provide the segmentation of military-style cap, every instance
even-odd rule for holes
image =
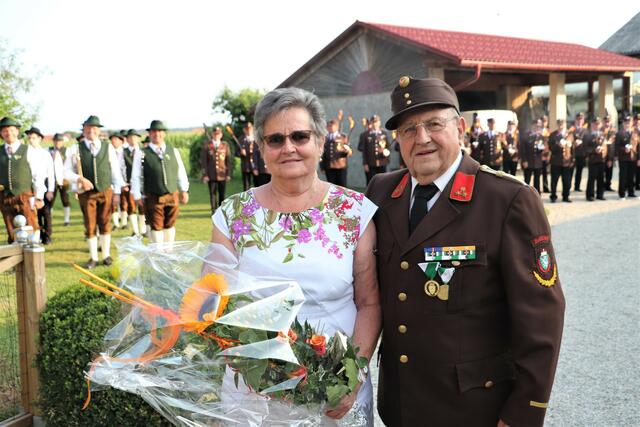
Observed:
[[[592,122],[600,122],[601,120],[599,116],[595,116],[592,118]]]
[[[14,126],[14,127],[18,128],[22,127],[20,123],[13,119],[8,117],[5,117],[0,120],[0,129],[4,127]]]
[[[218,126],[217,126],[213,128],[213,132],[217,133],[218,132],[222,132],[222,129]]]
[[[460,111],[457,97],[453,89],[445,82],[436,78],[416,79],[408,76],[404,76],[399,79],[399,84],[396,86],[391,94],[391,100],[393,116],[386,122],[385,127],[389,130],[393,130],[397,129],[400,116],[408,112],[415,111],[421,107],[441,105],[455,108],[458,113]]]
[[[140,133],[139,133],[134,129],[129,129],[126,134],[128,136],[136,136],[141,137]]]
[[[578,118],[584,118],[584,113],[582,112],[578,112],[575,117]]]
[[[247,129],[248,128],[253,127],[253,126],[252,122],[246,122],[243,127],[243,128]]]
[[[149,131],[156,130],[163,131],[167,131],[168,129],[164,123],[162,121],[158,120],[153,120],[151,123],[149,128],[145,130]]]
[[[40,136],[40,138],[44,138],[44,136],[41,131],[37,128],[32,126],[31,128],[26,131],[25,132],[26,135],[33,134],[31,133],[36,134]]]
[[[64,135],[60,133],[55,133],[53,137],[53,141],[63,141],[65,140],[65,136]]]
[[[507,125],[513,125],[515,124],[514,121],[510,120],[507,122]]]
[[[91,115],[82,123],[82,126],[90,126],[103,127],[98,117],[99,116]]]
[[[369,122],[379,121],[380,120],[380,116],[376,114],[375,114],[370,117]]]

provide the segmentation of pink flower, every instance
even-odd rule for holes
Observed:
[[[249,204],[245,205],[242,209],[242,214],[249,217],[254,215],[255,211],[259,209],[259,206],[256,200],[254,198]]]
[[[326,234],[324,229],[322,225],[320,225],[316,230],[314,233],[314,239],[317,241],[322,241],[326,238]]]
[[[313,224],[315,224],[322,223],[324,219],[324,215],[319,209],[315,208],[311,210],[310,215]]]
[[[233,234],[236,239],[238,239],[242,236],[250,233],[251,231],[251,224],[249,223],[244,223],[243,219],[238,219],[232,224],[232,228]]]
[[[300,243],[307,243],[311,240],[312,236],[308,229],[302,229],[298,232],[297,241]]]
[[[293,224],[292,218],[287,215],[285,216],[284,216],[279,220],[279,224],[285,231],[289,231],[291,228]]]

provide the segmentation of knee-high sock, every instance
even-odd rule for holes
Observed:
[[[128,216],[126,211],[121,211],[120,214],[120,222],[122,227],[126,227],[127,225],[127,220]]]
[[[98,261],[98,238],[94,236],[88,239],[88,242],[91,260]]]
[[[171,228],[163,230],[164,234],[164,242],[167,243],[173,243],[175,240],[175,234],[176,232],[175,227],[171,227]]]
[[[142,214],[138,216],[139,226],[140,233],[146,235],[147,233],[147,227],[145,219],[145,216]]]
[[[70,222],[70,218],[71,208],[69,207],[63,207],[64,213],[64,221],[65,223],[69,223]]]
[[[112,215],[112,220],[115,227],[118,228],[120,227],[120,216],[119,212],[113,212]]]
[[[155,230],[151,230],[150,233],[150,239],[152,243],[163,244],[164,242],[164,231],[162,230],[157,231]]]
[[[101,246],[103,259],[109,257],[110,257],[110,249],[111,235],[109,234],[103,234],[105,235],[101,235]]]
[[[135,235],[138,236],[140,235],[138,219],[136,214],[133,214],[129,215],[129,221],[131,225],[132,230]]]

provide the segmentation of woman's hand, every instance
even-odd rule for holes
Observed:
[[[343,397],[336,407],[328,410],[324,413],[329,417],[335,419],[341,419],[352,407],[355,402],[357,395],[362,383],[359,383],[354,392]]]

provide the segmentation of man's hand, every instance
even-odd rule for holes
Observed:
[[[93,189],[94,187],[92,183],[87,179],[83,177],[80,177],[77,182],[78,188],[81,189],[85,191],[89,191]]]
[[[143,199],[137,199],[139,200],[135,200],[135,202],[141,209],[144,205]]]
[[[51,201],[53,200],[54,193],[49,191],[50,192],[46,192],[45,196],[46,200],[50,202]]]
[[[508,427],[510,426],[503,421],[504,420],[499,419],[498,424],[497,422],[497,427]]]
[[[120,202],[120,195],[118,194],[113,194],[112,199],[112,207],[115,211],[118,206],[119,206]]]
[[[528,167],[528,162],[524,161],[522,161],[522,167],[523,169],[527,169]]]
[[[243,147],[240,151],[240,155],[243,157],[246,157],[247,154],[245,149]]]
[[[189,199],[189,195],[188,192],[181,192],[180,195],[180,203],[183,204],[187,204]]]
[[[231,179],[231,176],[226,176],[226,180],[228,183]]]
[[[125,192],[128,191],[129,187],[130,186],[126,185],[121,187],[121,192]]]
[[[254,169],[253,171],[253,175],[256,176],[258,176],[259,172],[258,174],[258,170]]]
[[[364,171],[368,173],[369,171],[369,167],[366,163],[364,166]]]
[[[208,176],[206,174],[202,179],[203,183],[208,183],[210,180]]]
[[[36,199],[34,205],[36,209],[42,209],[44,205],[44,201],[41,199]]]

